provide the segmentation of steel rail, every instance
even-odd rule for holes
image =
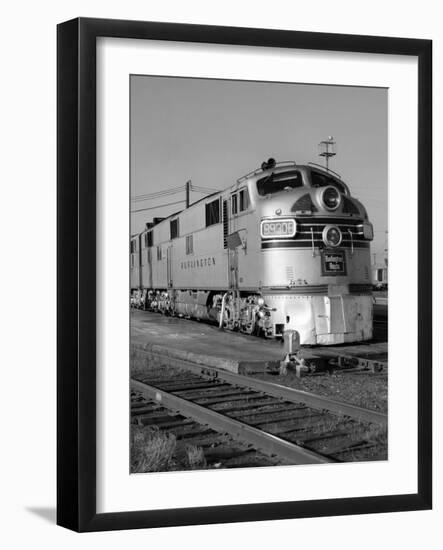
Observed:
[[[289,461],[293,464],[315,464],[335,462],[334,460],[311,451],[266,432],[260,430],[254,427],[182,398],[158,388],[131,378],[131,388],[140,393],[146,398],[156,401],[164,406],[180,413],[212,428],[222,433],[226,433],[238,440],[249,443],[266,454],[272,456],[276,455]]]
[[[185,369],[202,376],[219,379],[234,385],[244,387],[293,403],[302,403],[309,407],[320,410],[326,410],[338,415],[342,415],[350,417],[358,421],[362,421],[387,426],[388,419],[387,415],[382,413],[350,404],[337,401],[323,396],[254,378],[238,374],[215,367],[210,367],[188,361],[184,359],[162,354],[157,351],[146,350],[137,348],[137,351],[146,353],[152,356],[156,356],[166,362],[171,366]]]

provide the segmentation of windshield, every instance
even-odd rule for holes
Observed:
[[[312,170],[311,171],[311,183],[312,187],[323,187],[332,185],[336,187],[341,193],[346,194],[346,191],[344,185],[336,179],[326,174]]]
[[[257,181],[257,190],[259,195],[263,196],[268,194],[275,193],[285,190],[289,190],[303,186],[302,176],[299,171],[292,170],[292,171],[281,172],[276,174],[272,173],[267,176],[262,178]]]

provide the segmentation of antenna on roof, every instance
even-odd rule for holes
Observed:
[[[319,156],[325,157],[326,165],[326,170],[329,171],[329,158],[330,158],[336,155],[336,143],[334,140],[333,136],[328,136],[328,139],[322,141],[318,144]]]

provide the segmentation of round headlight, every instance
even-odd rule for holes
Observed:
[[[322,236],[324,242],[326,246],[334,247],[339,246],[342,240],[342,235],[341,231],[338,227],[329,225],[324,228]]]
[[[321,195],[321,198],[324,205],[328,210],[333,210],[337,209],[340,204],[341,200],[341,196],[337,188],[332,186],[327,186],[329,187],[324,188]]]

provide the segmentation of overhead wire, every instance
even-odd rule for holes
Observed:
[[[211,188],[201,186],[197,186],[191,185],[191,190],[202,193],[206,193],[210,194],[211,193],[218,192],[219,190]]]
[[[160,208],[169,206],[174,205],[180,204],[186,202],[185,200],[179,200],[181,201],[177,201],[170,203],[163,204],[145,208],[143,208],[135,210],[131,210],[131,213],[135,213],[144,211],[157,209]]]
[[[136,202],[157,198],[164,196],[175,194],[181,192],[185,190],[185,186],[180,186],[180,187],[169,189],[162,191],[154,192],[154,193],[138,195],[131,198],[131,201]]]
[[[186,188],[184,185],[179,187],[173,188],[148,194],[138,195],[131,198],[131,202],[142,202],[148,200],[153,200],[159,198],[176,194],[180,192],[184,192]],[[185,200],[177,201],[158,205],[134,210],[131,210],[131,213],[135,213],[139,212],[152,210],[169,206],[176,205],[186,202]],[[191,184],[190,186],[190,190],[204,194],[211,194],[219,191],[218,190],[211,188],[200,186],[195,186]]]

